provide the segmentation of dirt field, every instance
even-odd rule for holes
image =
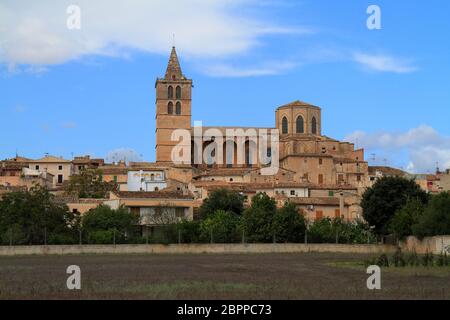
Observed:
[[[351,254],[308,254],[223,255],[108,255],[0,257],[0,299],[7,299],[400,299],[450,299],[450,268],[439,268],[427,269],[423,268],[398,270],[392,269],[382,271],[382,290],[376,292],[366,289],[367,276],[363,266],[358,266],[367,256]],[[80,265],[82,287],[81,291],[69,291],[66,287],[66,268],[70,265]]]

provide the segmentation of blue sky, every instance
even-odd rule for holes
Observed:
[[[160,1],[131,0],[122,5],[117,1],[59,1],[43,0],[38,3],[3,0],[0,4],[0,107],[2,117],[0,158],[12,158],[17,151],[22,156],[37,158],[47,153],[68,158],[86,154],[102,157],[115,152],[153,161],[155,141],[155,78],[164,74],[174,35],[184,74],[194,80],[193,103],[193,120],[201,120],[206,125],[273,126],[275,107],[299,99],[322,107],[323,135],[353,141],[366,149],[366,159],[373,164],[387,164],[418,172],[434,171],[437,161],[441,168],[450,167],[450,22],[448,15],[450,4],[447,0],[416,1],[386,1],[276,0]],[[366,8],[373,3],[381,8],[382,30],[368,30]],[[67,6],[74,3],[81,9],[81,30],[67,30]]]

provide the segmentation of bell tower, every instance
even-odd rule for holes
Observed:
[[[176,141],[171,141],[172,132],[177,129],[182,129],[191,130],[191,97],[193,84],[191,79],[187,79],[183,74],[180,65],[175,48],[173,46],[164,78],[158,78],[155,85],[156,91],[156,162],[163,163],[172,163],[171,153],[174,146],[179,143]]]

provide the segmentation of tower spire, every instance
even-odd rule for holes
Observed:
[[[167,80],[179,80],[183,78],[184,78],[181,69],[177,55],[175,47],[173,45],[166,71],[165,78]]]

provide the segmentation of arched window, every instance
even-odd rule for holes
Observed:
[[[176,104],[176,114],[179,115],[181,114],[181,103],[178,101]]]
[[[283,117],[282,122],[282,134],[288,134],[288,121],[286,117]]]
[[[315,117],[312,118],[311,130],[312,134],[317,134],[317,122]]]
[[[173,104],[174,103],[170,102],[168,104],[168,114],[173,114]]]
[[[176,99],[181,99],[181,88],[182,87],[178,86],[176,88]]]
[[[168,88],[168,99],[173,99],[173,88],[174,87],[170,86]]]
[[[298,116],[297,120],[296,121],[296,133],[304,133],[304,120],[302,116]]]

